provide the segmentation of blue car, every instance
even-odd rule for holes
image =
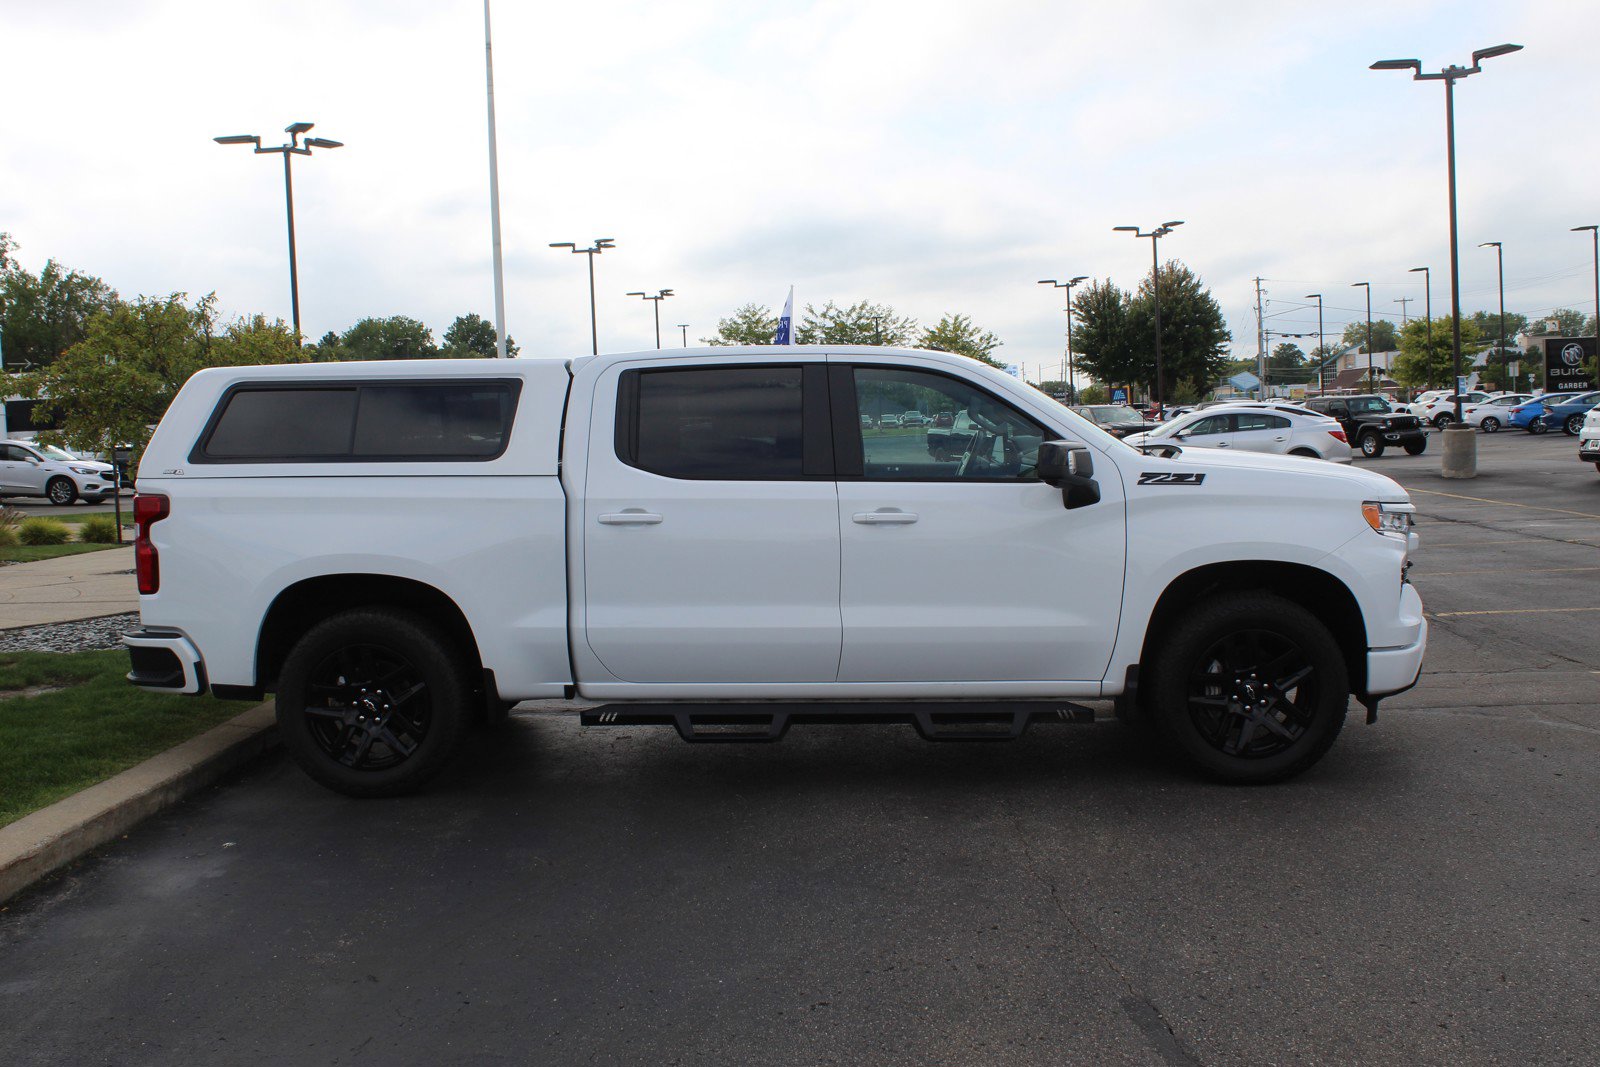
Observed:
[[[1544,433],[1549,427],[1542,420],[1548,409],[1546,404],[1557,404],[1578,397],[1578,393],[1550,393],[1538,397],[1509,411],[1509,426],[1525,429],[1531,433]]]
[[[1559,427],[1570,436],[1578,436],[1586,414],[1590,410],[1600,404],[1600,390],[1563,398],[1546,398],[1545,413],[1536,419],[1544,430],[1535,430],[1532,422],[1529,427],[1531,432],[1541,432]]]

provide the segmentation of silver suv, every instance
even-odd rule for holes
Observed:
[[[108,498],[116,489],[113,465],[99,461],[82,459],[61,448],[29,442],[0,441],[0,496],[43,496],[56,505],[69,505],[81,497],[88,503],[98,503]]]

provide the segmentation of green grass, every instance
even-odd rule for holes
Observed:
[[[59,545],[22,545],[6,547],[0,547],[0,561],[19,562],[29,562],[120,547],[114,544],[67,543]],[[130,558],[129,565],[133,564]]]
[[[251,703],[202,697],[160,695],[136,689],[124,680],[129,666],[125,650],[63,654],[14,652],[0,654],[0,691],[47,685],[67,686],[58,692],[0,698],[0,827],[103,780],[249,709]]]

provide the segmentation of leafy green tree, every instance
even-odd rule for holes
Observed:
[[[342,359],[359,360],[374,360],[436,357],[440,354],[430,329],[423,323],[410,317],[398,315],[386,318],[362,318],[341,336],[339,347]]]
[[[1199,276],[1176,260],[1162,265],[1159,275],[1161,314],[1161,342],[1164,379],[1162,397],[1171,398],[1175,384],[1186,381],[1200,391],[1208,390],[1220,375],[1232,338],[1220,307]],[[1143,279],[1129,306],[1129,319],[1138,343],[1137,355],[1146,368],[1135,381],[1150,383],[1154,380],[1154,300],[1151,277]]]
[[[307,352],[312,361],[325,362],[339,361],[352,358],[344,354],[339,333],[332,331],[328,331],[315,343],[307,346]]]
[[[1398,329],[1392,321],[1384,319],[1377,319],[1372,322],[1372,341],[1375,352],[1397,351],[1398,343]],[[1355,346],[1362,353],[1367,352],[1367,324],[1365,318],[1346,324],[1341,339],[1345,347]],[[1411,322],[1426,321],[1421,319],[1415,319]]]
[[[994,333],[978,328],[969,317],[959,314],[946,314],[935,327],[925,328],[916,347],[965,355],[994,367],[1003,367],[1002,363],[989,355],[1003,343]]]
[[[1559,337],[1573,337],[1582,336],[1586,332],[1592,332],[1592,328],[1587,330],[1586,316],[1583,312],[1567,308],[1559,308],[1543,314],[1531,325],[1536,332],[1546,332]]]
[[[1109,401],[1109,392],[1105,386],[1098,384],[1092,384],[1081,389],[1081,398],[1078,402],[1084,405],[1104,404]]]
[[[24,269],[15,259],[16,244],[7,234],[0,234],[0,340],[6,365],[12,369],[46,366],[84,338],[88,319],[116,306],[118,294],[98,278],[65,268],[51,258],[36,275]]]
[[[457,317],[443,335],[443,355],[452,358],[496,357],[498,336],[493,324],[474,312]],[[508,334],[507,341],[507,357],[517,356],[519,348]]]
[[[1479,310],[1470,316],[1481,338],[1498,346],[1501,334],[1499,313]],[[1505,327],[1504,336],[1508,346],[1513,345],[1517,336],[1528,329],[1529,321],[1526,315],[1508,311],[1505,315]]]
[[[913,318],[898,316],[891,306],[874,304],[864,301],[842,308],[829,300],[820,310],[808,303],[796,334],[797,342],[803,344],[870,345],[911,347],[917,335],[918,324]]]
[[[1096,381],[1104,383],[1122,383],[1141,380],[1146,372],[1138,354],[1138,347],[1131,318],[1132,296],[1108,280],[1093,282],[1073,299],[1072,306],[1077,325],[1074,340],[1077,367]]]
[[[779,318],[766,306],[750,303],[739,307],[732,316],[719,320],[717,335],[709,338],[700,338],[703,344],[716,346],[753,345],[772,345],[779,323]]]
[[[194,372],[207,367],[299,362],[309,358],[292,329],[280,320],[270,321],[259,315],[237,320],[218,329],[214,294],[188,305],[182,292],[163,298],[141,297],[132,303],[122,303],[87,320],[84,338],[47,366],[19,377],[19,388],[23,396],[39,399],[40,414],[57,419],[61,429],[39,434],[42,441],[103,453],[125,445],[140,453],[177,391]]]
[[[1316,377],[1314,368],[1308,365],[1303,351],[1296,345],[1290,342],[1280,342],[1268,357],[1266,366],[1268,383],[1276,385],[1304,383]]]
[[[1432,327],[1432,345],[1428,344],[1428,322],[1422,318],[1412,319],[1403,328],[1399,337],[1399,353],[1389,374],[1399,384],[1408,388],[1449,387],[1453,360],[1453,318],[1446,316],[1433,319]],[[1461,331],[1463,354],[1463,374],[1471,375],[1470,364],[1467,355],[1479,342],[1477,327],[1471,318],[1462,318]]]

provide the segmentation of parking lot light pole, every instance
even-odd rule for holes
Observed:
[[[682,332],[682,347],[687,348],[687,334],[688,324],[677,324],[677,326]]]
[[[1318,313],[1318,349],[1319,353],[1318,380],[1319,393],[1326,392],[1325,369],[1327,358],[1327,352],[1325,346],[1323,320],[1323,296],[1319,293],[1307,294],[1306,299],[1317,299]]]
[[[1497,269],[1499,289],[1499,317],[1500,353],[1504,371],[1509,372],[1509,360],[1506,354],[1505,347],[1506,338],[1505,331],[1504,287],[1503,270],[1503,252],[1502,243],[1498,241],[1481,242],[1479,247],[1495,247],[1497,254]]]
[[[1425,276],[1425,313],[1427,354],[1425,360],[1426,387],[1431,390],[1433,386],[1432,375],[1432,347],[1431,328],[1432,324],[1431,307],[1431,268],[1426,266],[1410,268],[1408,272],[1422,272]]]
[[[1087,280],[1089,276],[1077,276],[1063,283],[1054,279],[1039,280],[1038,284],[1065,289],[1067,320],[1067,344],[1063,370],[1066,378],[1065,383],[1070,401],[1076,403],[1076,392],[1074,382],[1075,369],[1073,363],[1072,323],[1073,317],[1071,294],[1074,287]]]
[[[1447,173],[1451,286],[1452,294],[1453,366],[1454,424],[1458,427],[1464,425],[1460,395],[1461,373],[1460,300],[1453,91],[1456,80],[1481,72],[1481,61],[1521,50],[1522,46],[1508,43],[1473,51],[1471,66],[1450,65],[1435,73],[1423,74],[1420,61],[1416,59],[1381,60],[1370,65],[1371,70],[1411,70],[1414,80],[1442,80],[1445,85],[1447,149]],[[1465,439],[1472,450],[1471,466],[1475,475],[1475,439]]]
[[[591,310],[592,354],[598,355],[597,323],[595,289],[594,257],[606,251],[614,248],[614,239],[606,238],[595,239],[592,247],[580,249],[572,242],[550,243],[551,248],[567,248],[574,254],[584,254],[588,256],[588,266]]]
[[[310,122],[295,122],[284,129],[292,137],[289,143],[274,147],[262,147],[259,135],[229,135],[212,138],[218,144],[252,144],[255,154],[281,154],[283,158],[291,291],[292,318],[298,344],[301,334],[301,325],[298,295],[297,260],[292,195],[291,159],[293,155],[311,155],[314,148],[330,149],[344,146],[342,142],[316,137],[307,137],[302,145],[300,137],[315,126]]]
[[[660,302],[664,299],[674,295],[674,291],[669,289],[662,289],[655,295],[650,295],[644,292],[630,292],[625,295],[638,296],[645,300],[653,302],[654,306],[655,332],[655,349],[661,349],[660,320]]]
[[[1135,226],[1115,226],[1112,230],[1133,233],[1136,238],[1149,238],[1152,242],[1152,289],[1155,325],[1155,359],[1156,363],[1154,403],[1158,419],[1163,409],[1163,368],[1161,338],[1161,309],[1159,289],[1159,268],[1158,239],[1173,232],[1176,227],[1183,224],[1183,220],[1166,221],[1148,233]]]
[[[1590,232],[1593,240],[1594,259],[1595,318],[1597,351],[1600,351],[1600,224],[1574,227],[1571,232]]]
[[[1376,392],[1373,347],[1373,334],[1371,308],[1371,282],[1366,282],[1352,283],[1352,287],[1365,287],[1367,309],[1366,313],[1367,325],[1366,334],[1369,359],[1369,390]]]

